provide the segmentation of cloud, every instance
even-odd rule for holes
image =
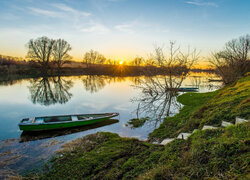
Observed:
[[[54,11],[46,10],[38,8],[31,7],[27,8],[30,10],[34,13],[38,15],[42,15],[56,18],[60,17],[60,18],[64,17],[62,13]]]
[[[68,21],[71,25],[71,27],[74,27],[77,31],[89,33],[95,32],[96,33],[104,33],[110,31],[110,29],[106,27],[106,26],[102,24],[97,22],[91,18],[91,13],[78,10],[66,5],[67,4],[57,3],[53,3],[55,4],[50,4],[50,8],[53,7],[55,11],[31,7],[27,8],[30,9],[33,14],[44,16],[56,18],[61,18],[65,21]]]
[[[67,12],[75,14],[73,15],[82,16],[86,16],[86,17],[91,15],[91,13],[80,11],[73,8],[64,4],[58,3],[57,4],[53,4],[51,5],[61,10]]]
[[[211,2],[202,2],[197,0],[195,1],[186,1],[187,5],[188,4],[199,6],[206,6],[217,7],[219,6],[215,3]]]
[[[9,13],[5,13],[7,14],[2,14],[0,18],[6,20],[16,20],[20,19],[20,17],[16,15]]]
[[[61,3],[57,3],[59,4],[51,4],[51,6],[57,8],[58,10],[59,11],[54,11],[50,10],[37,8],[31,7],[27,8],[37,15],[41,15],[56,18],[65,18],[67,17],[72,18],[72,16],[77,17],[87,17],[91,15],[91,13],[86,12],[77,10],[71,7]]]
[[[135,22],[131,22],[133,23],[125,23],[114,26],[114,28],[120,31],[130,33],[134,33],[133,27],[135,26]]]
[[[171,31],[168,29],[164,29],[160,32],[167,33]]]
[[[91,22],[84,26],[87,26],[83,28],[82,27],[78,27],[78,28],[81,32],[85,32],[92,33],[92,32],[99,33],[105,33],[110,31],[111,30],[104,25],[93,21],[91,21]]]

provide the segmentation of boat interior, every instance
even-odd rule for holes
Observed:
[[[111,113],[106,113],[108,114],[90,114],[74,115],[58,116],[52,116],[42,117],[30,118],[26,118],[21,121],[23,123],[38,123],[59,122],[70,121],[85,120],[89,120],[93,119],[97,117],[108,115],[111,115]]]

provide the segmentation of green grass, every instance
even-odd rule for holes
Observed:
[[[199,130],[194,133],[186,140],[175,140],[165,146],[151,144],[132,138],[121,138],[117,134],[109,133],[98,133],[80,138],[65,145],[63,150],[57,156],[53,158],[45,173],[38,175],[40,179],[250,179],[250,170],[249,166],[250,158],[250,123],[245,123],[240,125],[204,131]],[[162,139],[166,137],[175,137],[181,132],[189,132],[196,128],[200,128],[205,124],[219,125],[222,120],[233,122],[236,116],[244,118],[249,118],[250,114],[249,101],[250,78],[247,76],[237,82],[217,91],[208,93],[189,93],[179,96],[178,99],[184,106],[180,113],[173,117],[167,118],[160,127],[150,134],[151,139]]]
[[[220,126],[222,121],[235,122],[235,117],[239,117],[243,118],[250,119],[250,115],[249,111],[250,107],[250,75],[241,79],[236,83],[227,86],[221,89],[214,92],[204,93],[187,93],[182,95],[177,98],[178,101],[184,105],[183,109],[178,114],[173,117],[167,117],[158,129],[154,130],[150,135],[151,140],[156,140],[175,137],[182,132],[191,132],[195,129],[200,129],[205,125]]]
[[[144,142],[140,142],[139,140],[131,138],[120,138],[117,134],[109,133],[98,133],[93,135],[89,135],[81,139],[78,139],[76,143],[65,145],[69,147],[74,147],[63,151],[59,156],[53,159],[52,165],[52,169],[48,172],[41,176],[41,179],[113,179],[119,179],[122,177],[125,179],[132,179],[149,169],[157,162],[164,147],[151,144]]]
[[[131,127],[132,128],[137,128],[143,126],[148,119],[149,121],[149,118],[147,117],[143,118],[134,118],[129,120],[126,125]]]
[[[238,126],[232,126],[225,129],[210,130],[202,131],[200,130],[193,134],[185,143],[174,148],[176,150],[181,152],[169,151],[169,149],[173,148],[173,144],[167,145],[163,153],[168,157],[159,163],[158,166],[150,170],[146,173],[140,175],[139,179],[249,179],[250,175],[250,170],[249,166],[250,158],[250,149],[249,145],[250,141],[250,131],[249,124],[245,124]]]

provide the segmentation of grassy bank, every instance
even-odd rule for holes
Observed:
[[[66,144],[56,157],[54,157],[48,169],[46,169],[44,174],[38,175],[40,179],[246,179],[250,178],[250,170],[249,166],[250,158],[250,123],[241,124],[241,125],[209,130],[199,130],[194,133],[186,140],[175,140],[165,146],[152,144],[131,138],[121,138],[117,134],[109,133],[98,133],[81,138]],[[250,77],[246,76],[235,83],[215,92],[205,93],[188,93],[180,96],[178,100],[185,105],[181,112],[175,116],[170,118],[166,118],[164,122],[160,127],[150,134],[150,138],[159,140],[168,137],[175,137],[181,132],[191,132],[193,129],[200,128],[204,125],[219,125],[222,120],[233,122],[236,116],[249,119],[250,113],[250,103],[249,99],[250,91]]]
[[[226,121],[234,123],[236,117],[241,117],[246,119],[250,119],[250,76],[248,75],[237,82],[214,92],[204,93],[188,93],[181,95],[176,99],[185,106],[184,107],[180,112],[180,113],[173,117],[167,117],[160,127],[150,134],[150,140],[160,140],[165,138],[169,138],[176,137],[179,133],[184,132],[191,132],[195,129],[201,129],[205,125],[220,126],[222,121]]]

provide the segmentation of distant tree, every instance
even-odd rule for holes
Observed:
[[[145,60],[141,57],[137,57],[132,61],[132,65],[138,66],[142,65],[142,64],[144,61]]]
[[[178,73],[179,74],[186,73],[184,74],[188,73],[193,66],[195,62],[199,59],[199,52],[197,52],[194,48],[191,52],[189,48],[188,47],[188,51],[185,53],[183,53],[180,49],[180,47],[175,47],[175,42],[170,41],[169,53],[168,54],[164,53],[163,48],[161,47],[155,47],[155,52],[151,54],[151,57],[149,58],[152,64],[155,64],[156,66],[163,67],[167,70],[168,70],[170,75],[173,70]],[[185,67],[186,71],[184,72],[178,72],[176,71],[182,70],[180,71],[184,70],[179,68],[181,67]]]
[[[148,66],[154,66],[155,64],[155,63],[154,59],[150,58],[146,58],[148,59],[144,60],[144,64]]]
[[[72,59],[72,57],[67,53],[72,49],[70,45],[67,41],[66,41],[62,39],[59,39],[55,41],[53,48],[53,53],[52,51],[53,57],[53,61],[56,63],[58,68],[62,68],[60,67],[68,61]]]
[[[28,43],[28,49],[27,58],[29,58],[31,60],[37,61],[43,68],[44,71],[48,71],[47,70],[49,66],[49,63],[51,59],[52,55],[53,47],[55,43],[55,40],[51,39],[50,39],[47,37],[40,37],[36,39],[31,39]]]
[[[236,80],[242,76],[250,70],[250,54],[249,56],[250,48],[250,37],[249,35],[245,35],[238,38],[239,39],[234,39],[226,43],[225,46],[224,50],[212,54],[212,58],[210,59],[210,63],[216,68],[223,80],[225,84],[227,84]]]
[[[108,59],[104,62],[107,64],[112,65],[113,63],[114,62],[110,59]]]
[[[103,64],[106,60],[107,59],[103,56],[105,55],[103,55],[98,52],[91,49],[90,51],[85,53],[84,55],[83,62],[87,64],[88,67],[91,64]]]

